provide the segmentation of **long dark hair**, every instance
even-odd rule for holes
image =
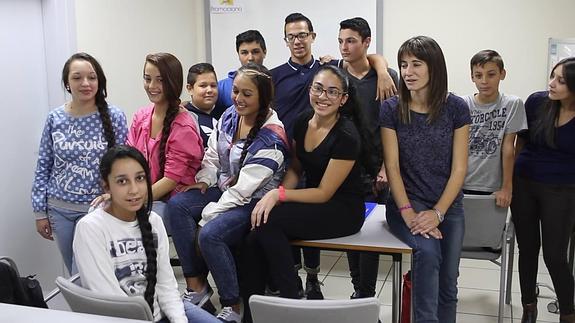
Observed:
[[[180,98],[183,85],[183,71],[181,63],[173,54],[166,53],[147,54],[145,64],[151,64],[158,68],[162,79],[163,92],[165,97],[168,102],[168,107],[164,119],[160,144],[159,149],[159,159],[160,171],[159,178],[162,178],[164,175],[166,156],[165,150],[167,141],[171,131],[172,123],[179,112]]]
[[[314,78],[321,73],[331,73],[337,77],[341,84],[343,92],[347,93],[348,98],[344,105],[339,110],[340,115],[351,119],[355,125],[361,137],[361,148],[360,157],[358,160],[364,168],[367,174],[375,178],[379,170],[379,166],[376,161],[377,157],[376,148],[374,141],[370,136],[367,130],[368,129],[366,117],[357,100],[357,93],[354,85],[350,83],[348,77],[340,68],[330,65],[324,65],[319,68],[314,77]]]
[[[559,117],[561,105],[560,101],[547,98],[543,103],[544,107],[538,110],[537,119],[531,132],[531,140],[539,144],[544,144],[550,147],[555,148],[556,123]],[[554,77],[554,73],[557,67],[561,65],[563,68],[563,77],[565,80],[567,87],[572,94],[575,94],[575,57],[569,57],[561,60],[554,66],[550,75],[550,78]]]
[[[274,93],[274,88],[271,76],[271,74],[268,69],[263,66],[256,63],[251,62],[238,69],[237,74],[246,76],[255,84],[258,90],[259,102],[259,107],[254,126],[250,130],[244,143],[239,163],[240,168],[241,168],[246,157],[249,147],[257,135],[259,131],[265,122],[270,111]]]
[[[436,120],[440,113],[443,105],[446,101],[448,92],[448,81],[446,64],[442,50],[435,40],[426,36],[416,36],[404,42],[399,49],[397,57],[399,68],[401,72],[401,62],[405,55],[411,55],[423,61],[427,64],[429,76],[428,98],[429,114],[427,122],[431,123]],[[399,93],[399,116],[402,123],[406,124],[410,123],[410,112],[409,107],[411,100],[410,90],[406,86],[402,74],[400,72]]]
[[[146,289],[143,296],[153,312],[153,307],[155,290],[157,269],[157,255],[156,246],[154,242],[152,231],[152,227],[149,221],[149,216],[152,209],[152,204],[153,200],[152,193],[152,187],[149,166],[144,156],[135,148],[125,145],[118,145],[109,149],[104,155],[101,160],[99,169],[101,178],[108,186],[109,184],[108,176],[110,175],[114,162],[120,159],[124,159],[129,158],[134,160],[140,164],[144,170],[146,176],[147,194],[147,201],[136,213],[137,218],[142,237],[142,243],[145,250],[147,261],[145,276],[147,281]]]
[[[68,93],[72,94],[69,85],[69,76],[71,63],[76,60],[84,60],[91,64],[96,73],[98,81],[98,88],[95,97],[95,103],[97,107],[102,125],[104,136],[108,144],[108,149],[112,147],[116,144],[115,140],[115,136],[108,108],[108,104],[106,100],[107,94],[106,86],[107,82],[105,75],[101,66],[97,60],[92,56],[86,53],[81,52],[73,55],[65,62],[62,72],[62,80],[64,87]]]

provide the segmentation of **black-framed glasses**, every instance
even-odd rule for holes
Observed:
[[[311,94],[318,97],[322,95],[323,92],[325,92],[328,98],[333,100],[337,99],[347,93],[335,88],[331,87],[327,89],[324,89],[321,85],[315,84],[310,87],[310,94]]]
[[[306,39],[310,36],[308,35],[314,34],[311,32],[301,32],[297,34],[287,34],[285,38],[284,36],[284,40],[287,42],[292,43],[294,42],[296,38],[301,41],[307,40]]]

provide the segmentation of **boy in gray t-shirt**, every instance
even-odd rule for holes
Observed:
[[[492,50],[483,50],[474,55],[471,60],[471,77],[477,88],[478,93],[463,98],[470,108],[472,122],[470,129],[468,169],[466,178],[463,188],[464,192],[470,194],[496,194],[496,204],[501,207],[508,207],[511,201],[512,191],[512,179],[514,159],[514,145],[516,133],[527,128],[524,105],[521,99],[515,96],[499,93],[499,83],[506,75],[502,58],[498,53]]]

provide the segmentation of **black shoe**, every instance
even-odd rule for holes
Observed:
[[[521,321],[521,323],[535,323],[536,321],[538,312],[537,311],[537,302],[532,303],[528,304],[523,304],[523,313]]]
[[[323,300],[324,298],[323,294],[322,294],[320,285],[324,285],[317,279],[306,279],[306,287],[305,291],[306,297],[309,300]]]

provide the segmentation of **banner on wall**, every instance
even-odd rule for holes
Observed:
[[[213,14],[240,14],[243,10],[243,0],[210,0],[210,12]]]

